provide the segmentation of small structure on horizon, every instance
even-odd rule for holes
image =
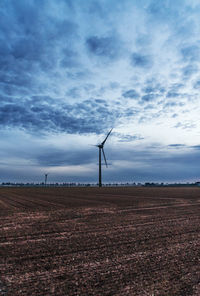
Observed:
[[[46,187],[47,183],[47,179],[48,175],[46,172],[45,177],[45,183],[44,183]]]

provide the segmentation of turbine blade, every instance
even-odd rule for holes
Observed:
[[[101,144],[102,145],[104,145],[111,132],[113,128],[112,128],[107,135],[105,139]]]
[[[106,166],[107,167],[108,167],[105,155],[103,147],[102,150],[105,162]]]

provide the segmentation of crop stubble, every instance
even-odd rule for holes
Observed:
[[[77,295],[86,296],[93,295],[97,296],[110,295],[144,295],[179,296],[200,295],[200,234],[199,230],[200,188],[148,188],[140,187],[114,188],[0,188],[0,295],[12,296],[17,295]]]

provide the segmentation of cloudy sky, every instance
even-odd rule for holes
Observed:
[[[115,128],[105,145],[105,151],[109,165],[107,169],[103,166],[103,181],[133,181],[137,182],[154,181],[174,182],[179,181],[197,181],[200,177],[200,17],[200,2],[196,0],[66,0],[0,0],[0,182],[9,181],[42,181],[45,173],[49,173],[49,181],[66,182],[98,182],[98,149],[92,145],[100,143],[110,129]]]

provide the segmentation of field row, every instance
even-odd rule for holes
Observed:
[[[31,189],[21,190],[8,188],[4,190],[0,199],[5,205],[1,206],[0,227],[0,247],[1,251],[0,260],[0,288],[8,290],[5,295],[79,295],[83,296],[96,295],[147,295],[178,296],[200,295],[200,234],[199,229],[200,191],[196,188],[163,188],[118,188],[119,192],[115,188],[63,189],[59,191],[43,188],[39,190]],[[31,205],[29,209],[29,200]]]

